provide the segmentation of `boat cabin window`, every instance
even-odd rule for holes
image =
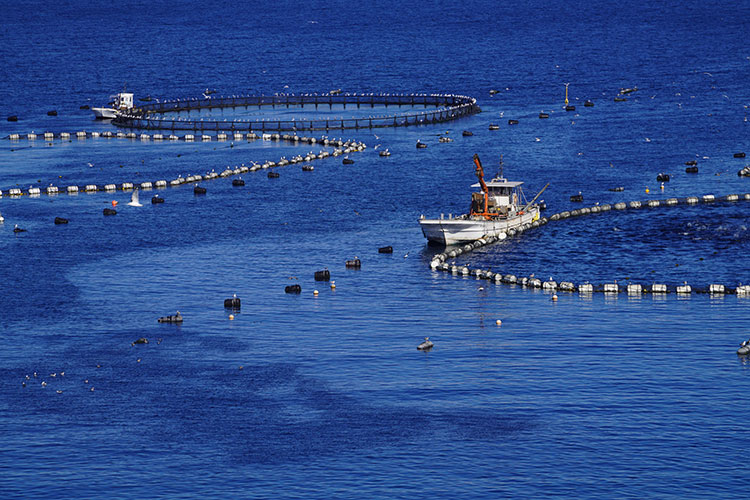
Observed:
[[[489,189],[489,196],[495,198],[495,204],[500,206],[507,205],[511,203],[512,188],[508,187],[493,187]]]

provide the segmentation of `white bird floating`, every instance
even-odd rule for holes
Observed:
[[[139,201],[139,196],[138,191],[140,191],[136,188],[133,192],[131,196],[131,201],[127,204],[130,206],[138,207],[142,207],[142,205]]]

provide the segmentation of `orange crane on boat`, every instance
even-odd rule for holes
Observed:
[[[488,206],[489,190],[484,180],[484,171],[480,160],[478,154],[474,154],[473,159],[476,167],[475,170],[475,174],[479,180],[480,185],[483,193],[483,209],[481,213],[475,210],[474,203],[472,206],[471,215],[481,215],[488,219],[493,215],[488,212]]]

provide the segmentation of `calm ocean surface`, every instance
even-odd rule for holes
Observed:
[[[330,136],[364,141],[369,147],[348,166],[333,158],[316,161],[313,173],[288,165],[272,180],[261,171],[244,175],[246,187],[232,187],[230,178],[203,183],[208,195],[195,198],[190,185],[159,191],[166,203],[152,206],[149,192],[141,192],[142,208],[128,207],[128,193],[0,199],[0,253],[0,498],[120,498],[745,498],[749,364],[734,353],[750,333],[750,300],[736,296],[640,297],[562,294],[556,303],[545,293],[435,272],[417,218],[467,211],[475,152],[492,175],[502,154],[507,178],[524,181],[529,198],[549,182],[544,197],[551,213],[574,208],[568,197],[581,191],[586,204],[750,192],[750,179],[735,175],[747,162],[732,153],[749,150],[750,2],[441,2],[430,5],[409,0],[361,5],[348,2],[198,3],[4,2],[0,41],[0,188],[151,181],[321,150],[321,146],[263,142],[156,143],[105,138],[32,143],[5,139],[10,133],[117,130],[78,107],[103,105],[125,85],[138,97],[198,97],[208,87],[222,94],[293,92],[448,92],[476,96],[483,113],[439,126],[334,132]],[[459,263],[537,277],[593,283],[750,284],[750,203],[742,202],[597,215],[559,222],[458,258]],[[243,308],[231,322],[222,301],[236,292]],[[314,271],[329,268],[337,289],[313,280]],[[159,324],[155,318],[181,310],[182,326]],[[577,112],[562,111],[565,82]],[[623,87],[638,87],[624,103],[612,100]],[[427,335],[436,343],[428,354],[414,348]],[[698,160],[699,174],[685,174],[684,161]],[[113,199],[119,201],[115,218],[101,216]],[[344,260],[360,257],[362,270],[345,269]],[[662,191],[655,179],[661,171],[673,175]],[[299,297],[282,293],[293,282],[303,286]],[[307,109],[276,111],[285,116],[316,114]],[[392,256],[376,253],[385,244],[395,247]],[[238,112],[244,119],[261,116],[253,109]],[[65,227],[51,223],[57,215],[71,220]],[[381,159],[376,151],[388,147],[393,156]],[[14,235],[14,223],[29,231]],[[454,142],[437,143],[446,132]]]

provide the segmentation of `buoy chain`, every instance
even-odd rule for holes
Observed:
[[[365,143],[352,140],[344,141],[339,139],[333,140],[324,137],[319,139],[293,136],[280,137],[295,142],[308,142],[312,144],[318,142],[326,146],[331,146],[335,148],[333,152],[321,151],[317,154],[310,152],[303,156],[299,154],[289,159],[283,157],[277,162],[267,161],[261,164],[254,162],[249,166],[244,164],[233,167],[228,167],[220,173],[213,171],[203,175],[197,174],[177,178],[172,180],[161,179],[153,182],[148,181],[137,183],[126,182],[118,184],[112,183],[102,185],[88,184],[80,186],[74,185],[65,187],[49,186],[43,188],[31,186],[27,189],[16,187],[0,190],[0,198],[7,196],[14,198],[24,196],[36,197],[44,194],[49,195],[66,194],[125,191],[131,191],[136,188],[145,189],[176,187],[180,185],[212,180],[218,178],[223,178],[275,167],[281,167],[289,165],[364,151],[367,147]]]
[[[694,205],[700,203],[750,201],[750,193],[740,194],[732,194],[724,196],[705,195],[701,197],[670,198],[666,200],[632,201],[628,203],[621,202],[613,205],[600,205],[556,213],[549,217],[543,217],[535,221],[501,233],[497,236],[489,236],[448,249],[433,256],[430,262],[430,268],[437,271],[450,272],[455,275],[471,276],[499,283],[553,291],[579,292],[581,294],[598,293],[613,294],[626,293],[632,296],[638,296],[644,294],[662,294],[673,293],[684,295],[695,293],[703,293],[715,295],[735,294],[739,296],[750,296],[750,285],[731,286],[715,283],[702,286],[693,286],[684,281],[682,285],[671,285],[661,284],[643,285],[635,283],[619,284],[617,282],[598,284],[585,283],[577,285],[569,281],[556,282],[551,279],[543,282],[532,274],[529,277],[489,270],[475,269],[446,262],[449,260],[482,247],[522,233],[529,229],[536,228],[551,222],[559,221],[578,216],[630,209],[650,208],[662,206]]]

